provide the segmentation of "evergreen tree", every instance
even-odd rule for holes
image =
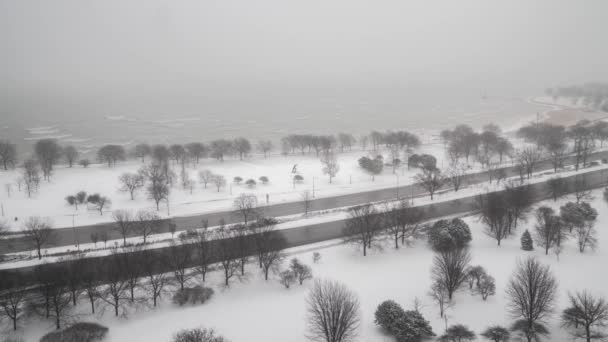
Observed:
[[[531,235],[528,230],[525,230],[521,237],[521,249],[527,251],[531,251],[534,249],[533,242]]]

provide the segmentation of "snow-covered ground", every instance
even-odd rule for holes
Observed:
[[[108,248],[123,246],[123,239],[110,240],[105,244],[99,242],[95,244],[91,243],[84,243],[77,246],[64,246],[42,249],[43,259],[38,261],[36,250],[23,251],[9,254],[12,260],[0,263],[0,269],[10,269],[35,266],[39,264],[60,261],[65,259],[66,255],[78,251],[84,252],[83,257],[94,257],[107,255],[112,251]],[[519,177],[512,177],[499,182],[487,182],[469,185],[456,192],[450,190],[438,192],[432,201],[428,195],[416,197],[411,205],[419,206],[473,196],[477,194],[501,190],[511,181],[519,181]],[[277,217],[278,223],[275,230],[290,229],[321,223],[343,220],[348,217],[347,206],[330,210],[313,212],[306,216],[302,214]],[[173,243],[181,243],[176,234],[162,233],[152,235],[147,238],[147,244],[145,248],[161,248],[166,247]],[[561,177],[568,177],[579,173],[608,169],[608,164],[600,164],[600,165],[587,168],[577,173],[571,166],[557,173]],[[531,184],[545,181],[557,175],[551,171],[536,172],[527,182]],[[137,245],[143,242],[143,237],[132,237],[125,239],[129,245]],[[392,204],[392,202],[381,202],[374,204],[381,210],[385,204]],[[208,227],[214,229],[218,227]],[[129,253],[129,248],[125,251]]]
[[[330,185],[328,176],[323,175],[321,162],[314,154],[282,156],[274,155],[266,159],[257,154],[242,161],[229,158],[222,162],[206,158],[197,165],[188,167],[188,172],[196,184],[191,194],[189,189],[183,189],[180,184],[175,184],[170,193],[170,215],[181,216],[231,209],[235,197],[242,193],[252,193],[257,195],[260,204],[266,204],[267,193],[271,204],[300,200],[303,190],[312,191],[314,178],[315,197],[325,197],[391,187],[412,183],[418,170],[405,167],[398,171],[398,177],[392,173],[392,167],[385,167],[382,174],[375,177],[375,181],[359,167],[357,160],[368,153],[364,150],[337,154],[340,170]],[[28,198],[24,191],[19,192],[16,181],[20,176],[20,170],[0,171],[0,199],[4,212],[4,218],[17,230],[21,228],[19,222],[30,216],[50,217],[55,228],[85,225],[112,221],[110,210],[117,209],[137,210],[142,209],[156,209],[153,201],[149,200],[143,189],[136,194],[135,200],[131,200],[129,193],[121,192],[118,177],[125,172],[135,172],[143,165],[133,159],[111,168],[104,164],[95,164],[87,168],[58,166],[49,182],[42,181],[39,192]],[[74,195],[79,191],[85,191],[90,194],[98,193],[111,199],[112,203],[103,215],[82,205],[76,210],[66,202],[65,196]],[[449,165],[444,159],[443,145],[432,141],[432,136],[426,136],[423,145],[416,153],[427,153],[438,157],[438,166]],[[198,172],[205,169],[225,177],[228,184],[218,192],[212,183],[205,188],[199,181]],[[294,186],[292,170],[295,164],[304,181]],[[253,189],[243,184],[248,179],[254,179],[258,184]],[[159,214],[167,217],[166,205],[162,202]],[[235,176],[244,178],[240,186],[232,182]],[[269,183],[265,185],[258,180],[263,176],[269,177]],[[11,185],[10,198],[5,188],[6,183]],[[174,165],[174,171],[179,175],[179,166]],[[476,163],[472,171],[479,168]]]
[[[108,342],[121,342],[133,339],[133,332],[137,331],[137,339],[152,342],[166,342],[179,329],[202,326],[214,328],[234,342],[290,341],[305,342],[305,299],[311,282],[285,289],[275,280],[264,281],[255,265],[248,265],[249,274],[245,282],[236,282],[229,288],[222,288],[222,272],[212,272],[207,285],[217,290],[215,295],[207,304],[191,307],[177,307],[169,303],[168,296],[164,297],[161,307],[155,310],[136,310],[126,319],[115,319],[110,312],[101,316],[86,316],[82,319],[97,321],[110,327]],[[517,260],[529,256],[536,256],[542,262],[549,265],[559,282],[559,296],[557,310],[549,321],[552,341],[566,341],[571,337],[559,326],[559,313],[565,306],[568,292],[587,289],[597,294],[608,296],[606,288],[608,277],[602,270],[608,255],[608,231],[601,228],[608,225],[608,207],[599,190],[593,192],[592,206],[599,211],[598,224],[599,250],[579,253],[573,240],[567,241],[558,261],[554,254],[546,255],[538,248],[532,252],[525,252],[520,249],[519,236],[524,229],[533,229],[533,218],[521,224],[516,235],[503,242],[498,248],[495,241],[482,233],[482,226],[476,217],[465,218],[473,233],[473,240],[471,244],[472,264],[483,265],[496,280],[496,294],[486,301],[463,290],[455,296],[453,309],[448,310],[448,324],[463,323],[478,333],[488,325],[497,324],[508,326],[511,320],[506,311],[505,286],[516,265]],[[407,309],[411,309],[416,298],[422,302],[422,313],[430,320],[435,333],[441,333],[445,323],[440,319],[438,310],[426,294],[430,285],[430,271],[433,253],[422,240],[410,247],[394,250],[388,241],[383,250],[376,250],[365,257],[353,246],[328,242],[291,250],[298,258],[311,265],[315,278],[327,278],[341,281],[358,294],[361,305],[361,324],[358,341],[394,341],[373,324],[373,315],[378,304],[387,299],[395,300]],[[29,322],[26,338],[35,342],[44,332],[52,329],[52,324]],[[550,201],[538,203],[557,208],[573,198],[565,198],[556,202]],[[312,263],[313,249],[323,254],[319,264]],[[83,299],[81,310],[86,311],[87,305]]]

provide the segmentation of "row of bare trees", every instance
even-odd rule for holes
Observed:
[[[80,299],[86,299],[92,311],[109,309],[117,316],[126,315],[131,306],[157,306],[159,298],[172,286],[182,290],[197,278],[204,284],[210,269],[218,269],[223,273],[225,286],[229,286],[233,278],[242,278],[248,275],[246,265],[252,260],[267,281],[271,274],[278,273],[285,256],[283,252],[286,242],[280,233],[275,230],[276,219],[261,218],[247,225],[240,224],[229,227],[222,223],[217,229],[210,230],[206,222],[202,222],[202,228],[181,233],[178,241],[163,249],[147,249],[141,245],[137,246],[113,247],[109,256],[102,258],[85,258],[84,254],[77,254],[57,264],[47,264],[37,267],[33,272],[37,285],[34,291],[24,289],[27,284],[21,283],[22,275],[16,272],[0,285],[0,312],[12,320],[14,329],[18,328],[18,321],[34,313],[48,319],[52,319],[58,329],[66,323],[76,320],[79,316],[74,309]],[[159,221],[142,211],[132,219],[126,212],[121,220],[126,230],[137,229],[145,236],[154,230],[154,225]],[[292,259],[291,271],[300,282],[310,277],[310,268]],[[30,227],[32,238],[42,244],[48,237],[43,236],[42,232],[52,235],[50,228],[41,224],[37,227]]]
[[[396,249],[411,242],[420,235],[420,227],[423,216],[422,211],[418,208],[414,207],[410,207],[407,200],[404,199],[394,204],[389,204],[379,205],[367,204],[350,208],[348,212],[349,217],[347,219],[343,230],[345,243],[346,242],[361,246],[364,257],[369,249],[381,246],[382,241],[386,238],[391,239]]]

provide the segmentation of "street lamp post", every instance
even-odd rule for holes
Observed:
[[[312,187],[312,196],[314,200],[315,197],[315,178],[313,175],[312,182],[313,180]]]

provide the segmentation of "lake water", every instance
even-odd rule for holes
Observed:
[[[278,140],[282,136],[293,133],[327,134],[341,132],[351,132],[357,136],[372,130],[401,129],[415,131],[449,128],[462,122],[478,128],[487,123],[494,122],[507,131],[533,118],[536,113],[544,111],[546,107],[529,103],[525,97],[502,96],[497,94],[482,95],[478,92],[431,94],[427,91],[397,91],[334,91],[330,94],[306,94],[286,91],[266,92],[262,91],[232,96],[200,96],[178,103],[134,103],[105,105],[103,101],[72,105],[55,105],[6,110],[0,119],[0,138],[8,138],[18,143],[21,154],[31,150],[31,143],[42,138],[55,138],[64,144],[72,144],[84,152],[93,150],[100,145],[110,143],[129,145],[139,142],[160,143],[181,143],[243,136],[255,140],[262,138]]]

